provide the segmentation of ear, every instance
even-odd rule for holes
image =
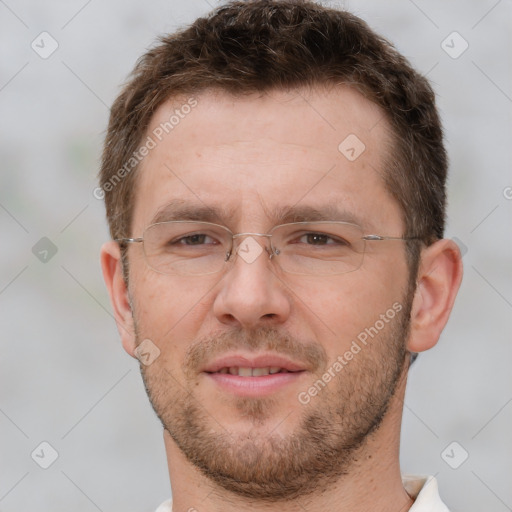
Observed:
[[[123,346],[128,354],[136,358],[134,351],[136,347],[136,341],[133,317],[128,291],[126,284],[123,278],[121,256],[119,245],[113,241],[109,241],[102,246],[100,256],[103,275],[110,298],[116,322],[121,338]]]
[[[434,243],[422,251],[417,280],[417,285],[413,301],[411,316],[410,333],[407,345],[408,350],[412,352],[419,352],[427,350],[435,346],[448,319],[458,290],[462,279],[462,259],[460,251],[456,243],[449,239],[443,239]]]

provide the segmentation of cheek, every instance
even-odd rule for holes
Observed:
[[[296,322],[307,327],[319,343],[323,344],[331,358],[335,358],[349,348],[351,343],[362,332],[371,326],[396,303],[402,301],[407,280],[404,270],[377,273],[374,268],[366,270],[360,269],[356,272],[326,279],[315,278],[296,282],[290,286],[296,296],[295,307]]]
[[[185,351],[190,342],[196,338],[208,309],[206,302],[210,288],[205,282],[195,283],[188,278],[186,282],[175,276],[167,276],[156,273],[149,269],[141,269],[136,272],[135,268],[131,279],[134,284],[131,291],[133,299],[135,319],[140,340],[149,338],[159,347],[162,353],[177,355]]]

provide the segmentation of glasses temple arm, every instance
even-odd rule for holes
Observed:
[[[143,238],[139,237],[140,238],[118,238],[114,239],[115,242],[122,243],[139,243],[143,242]]]

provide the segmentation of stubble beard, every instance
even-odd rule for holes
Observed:
[[[218,486],[239,496],[260,501],[288,501],[323,491],[351,470],[366,442],[382,423],[404,371],[407,358],[405,346],[408,334],[412,295],[410,290],[404,300],[402,311],[343,368],[330,383],[315,396],[307,406],[301,406],[297,411],[301,416],[293,433],[285,437],[277,433],[279,423],[287,418],[280,417],[278,405],[274,398],[238,398],[231,402],[240,416],[251,419],[251,428],[242,434],[229,431],[229,421],[225,418],[215,418],[193,394],[192,377],[188,378],[189,387],[185,389],[163,365],[140,366],[148,397],[163,426],[189,461]],[[328,363],[324,349],[317,344],[308,344],[295,340],[272,328],[262,328],[249,332],[238,330],[197,342],[184,365],[185,376],[210,356],[240,346],[254,350],[266,350],[299,355],[299,360],[308,360],[318,365],[320,378]],[[267,422],[277,425],[273,432],[266,428],[264,436],[260,427]]]

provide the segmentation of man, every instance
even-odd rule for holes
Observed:
[[[113,105],[100,175],[112,240],[104,245],[100,259],[125,351],[139,359],[148,396],[163,426],[174,503],[163,503],[158,511],[249,510],[446,511],[433,478],[401,477],[398,458],[400,425],[407,374],[412,355],[433,347],[447,321],[462,277],[461,255],[454,241],[443,239],[447,163],[432,88],[394,48],[353,15],[308,2],[261,0],[229,3],[182,31],[164,38],[139,61],[129,82]]]

